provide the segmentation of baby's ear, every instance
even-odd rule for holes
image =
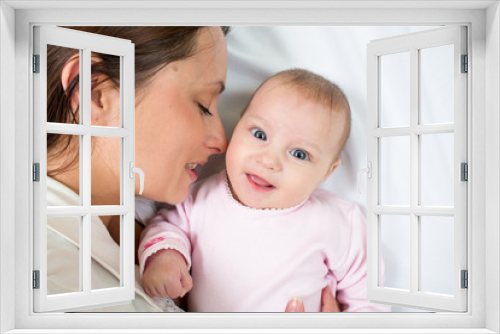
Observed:
[[[341,158],[337,158],[332,164],[329,168],[325,176],[323,181],[327,179],[341,163],[342,162]]]

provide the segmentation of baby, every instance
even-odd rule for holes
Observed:
[[[145,291],[150,295],[176,298],[190,291],[187,297],[187,310],[202,312],[281,312],[291,297],[299,297],[304,303],[305,311],[320,311],[321,291],[326,285],[330,285],[342,311],[389,311],[388,307],[369,303],[366,296],[366,273],[365,218],[357,206],[319,188],[321,184],[341,163],[339,155],[348,137],[350,129],[350,110],[345,96],[337,86],[322,77],[305,70],[282,71],[267,80],[257,90],[235,129],[226,154],[227,170],[195,184],[187,200],[172,210],[161,210],[144,231],[139,249],[140,270],[143,275]]]

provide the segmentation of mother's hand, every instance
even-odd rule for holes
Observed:
[[[329,286],[327,286],[322,290],[321,305],[321,312],[340,312],[339,306],[336,300],[333,296],[333,294]],[[285,312],[304,312],[304,306],[302,301],[299,298],[295,297],[288,302]]]

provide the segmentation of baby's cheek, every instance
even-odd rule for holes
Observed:
[[[238,160],[241,159],[241,155],[239,151],[235,148],[237,147],[230,147],[227,152],[226,155],[226,167],[228,171],[232,171],[236,169],[238,166]]]
[[[293,188],[286,192],[289,197],[290,201],[295,202],[294,206],[300,203],[309,197],[316,188],[316,183],[312,180],[308,178],[301,176],[303,177],[295,177],[293,183]]]

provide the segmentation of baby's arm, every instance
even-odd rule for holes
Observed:
[[[367,297],[367,264],[366,241],[366,220],[358,206],[353,209],[351,223],[350,244],[347,256],[342,270],[330,269],[334,272],[337,279],[336,296],[343,312],[389,312],[391,307],[384,305],[371,303]]]
[[[175,298],[184,296],[192,287],[192,281],[189,274],[191,246],[188,233],[189,229],[189,221],[183,204],[177,206],[175,210],[160,210],[157,216],[151,220],[141,236],[141,240],[138,251],[139,259],[140,271],[143,278],[144,290],[148,295],[156,297],[168,297]]]

